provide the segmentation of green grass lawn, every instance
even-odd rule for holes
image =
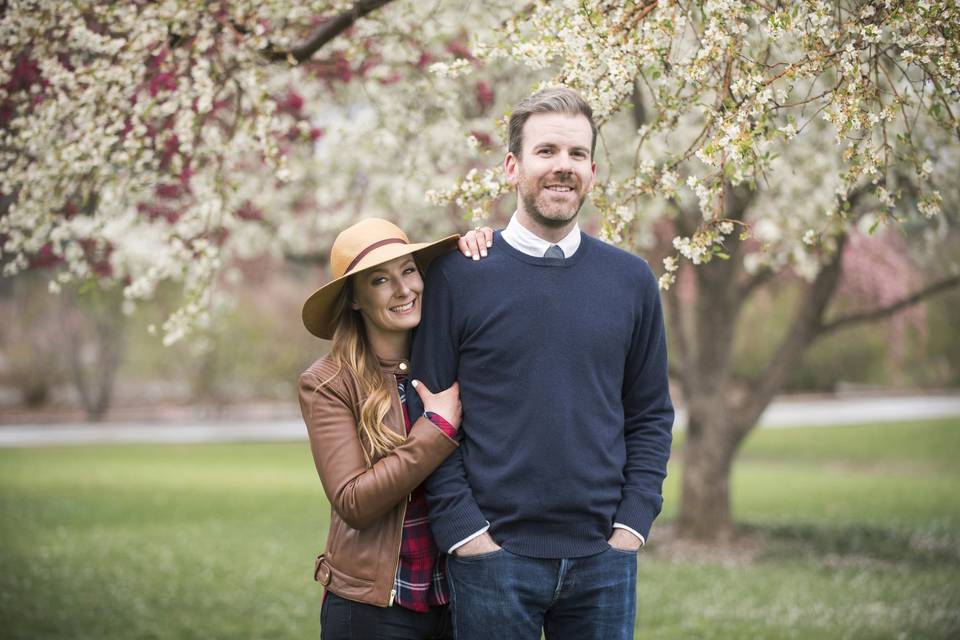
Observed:
[[[123,446],[0,450],[0,638],[317,638],[320,590],[312,580],[312,556],[322,548],[328,509],[305,444]],[[689,549],[666,541],[667,524],[677,507],[679,464],[672,462],[664,513],[639,561],[638,636],[649,638],[956,638],[960,630],[960,420],[912,424],[771,430],[754,433],[742,452],[733,478],[735,515],[743,525],[744,539],[731,548]]]

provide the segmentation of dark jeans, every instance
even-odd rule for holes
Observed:
[[[504,549],[474,556],[449,556],[447,565],[454,633],[456,640],[490,640],[494,638],[508,638],[512,640],[539,640],[542,627],[546,640],[625,640],[633,637],[636,600],[637,553],[611,549],[592,556],[567,559],[541,559],[516,555]]]
[[[384,608],[352,601],[342,598],[329,591],[325,596],[321,610],[321,640],[448,640],[452,639],[449,613],[447,607],[432,607],[429,612],[422,613],[396,606]]]

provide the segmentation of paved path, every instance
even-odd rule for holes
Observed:
[[[299,418],[265,418],[250,421],[197,419],[168,422],[131,421],[89,424],[0,425],[0,447],[13,447],[107,443],[154,443],[159,444],[213,442],[282,441],[306,441],[305,427]],[[832,399],[818,398],[785,398],[775,401],[761,417],[761,427],[768,428],[799,426],[829,426],[877,422],[889,422],[952,417],[960,417],[960,395],[948,395],[896,397],[887,396]],[[686,413],[680,409],[677,419],[677,428],[682,429],[686,423]]]

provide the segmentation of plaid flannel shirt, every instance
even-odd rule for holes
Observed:
[[[428,510],[424,490],[421,484],[410,494],[403,525],[399,562],[394,586],[396,604],[407,609],[423,612],[429,610],[430,606],[446,604],[449,600],[445,572],[445,557],[440,556],[429,529]],[[406,434],[412,429],[406,404],[406,376],[398,375],[397,381],[404,418]],[[455,436],[456,431],[447,421],[437,414],[426,412],[425,416],[438,428],[451,438]]]

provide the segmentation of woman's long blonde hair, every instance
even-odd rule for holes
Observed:
[[[384,455],[403,442],[406,438],[385,425],[383,421],[390,408],[393,394],[398,392],[396,388],[386,384],[376,355],[369,346],[361,313],[351,308],[354,286],[351,278],[343,289],[337,301],[335,309],[337,324],[332,340],[330,355],[337,367],[337,373],[344,369],[352,373],[357,381],[361,395],[360,419],[357,425],[357,433],[361,443],[367,465],[372,465],[374,457]]]

